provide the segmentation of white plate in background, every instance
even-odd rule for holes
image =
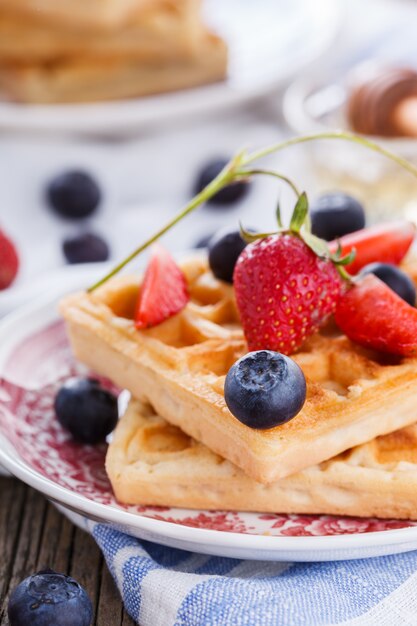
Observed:
[[[240,104],[270,93],[326,51],[333,41],[341,23],[342,3],[334,0],[219,0],[206,0],[205,11],[207,22],[227,40],[230,52],[229,75],[227,80],[218,84],[160,95],[118,102],[75,105],[30,105],[0,102],[0,128],[11,130],[25,130],[70,132],[109,135],[120,134],[157,124],[187,118],[191,115],[217,111]]]

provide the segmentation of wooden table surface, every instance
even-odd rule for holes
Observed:
[[[9,625],[7,614],[7,602],[10,591],[23,579],[34,572],[48,568],[73,576],[86,590],[93,604],[94,618],[92,626],[133,626],[134,623],[124,610],[117,590],[100,551],[92,538],[86,533],[75,527],[50,504],[44,497],[15,479],[0,477],[0,626]]]

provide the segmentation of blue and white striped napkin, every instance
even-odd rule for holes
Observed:
[[[276,563],[256,561],[246,561],[195,554],[139,540],[100,524],[94,524],[90,530],[101,549],[122,596],[128,612],[140,626],[325,626],[417,626],[417,551],[397,555],[361,560],[315,563]]]

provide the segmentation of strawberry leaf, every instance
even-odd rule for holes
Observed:
[[[332,258],[336,261],[342,258],[342,248],[340,240],[338,238],[337,243],[337,249]]]
[[[350,253],[343,257],[341,255],[337,258],[331,257],[334,262],[338,265],[346,266],[353,262],[356,257],[356,249],[353,248],[350,252]]]
[[[280,203],[279,199],[277,204],[276,211],[276,217],[279,229],[283,229],[283,225],[282,221],[280,205]]]
[[[304,191],[299,197],[296,204],[291,218],[290,225],[290,231],[297,233],[299,233],[301,228],[304,224],[306,220],[308,213],[308,201],[307,196]]]
[[[306,232],[311,233],[312,229],[310,214],[309,210],[302,228],[303,232]]]
[[[243,240],[247,242],[247,243],[251,243],[258,240],[269,236],[278,234],[277,231],[271,232],[262,233],[256,232],[252,232],[245,229],[241,223],[239,224],[240,228],[240,234]]]
[[[329,259],[331,255],[328,246],[326,242],[311,233],[307,231],[303,231],[301,236],[303,240],[306,244],[315,254],[321,258]]]

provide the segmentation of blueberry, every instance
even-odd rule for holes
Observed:
[[[412,306],[415,306],[416,302],[416,288],[411,278],[404,272],[394,265],[386,263],[379,263],[377,262],[366,265],[361,271],[361,275],[366,275],[372,273],[389,286],[395,293]]]
[[[90,626],[93,618],[92,604],[86,592],[73,578],[50,570],[46,570],[37,573],[25,579],[15,588],[10,597],[8,611],[10,626]]]
[[[228,372],[225,382],[225,401],[232,414],[240,421],[251,428],[262,429],[268,429],[284,423],[290,420],[298,414],[303,406],[306,398],[306,383],[304,375],[300,368],[292,359],[279,353],[266,350],[261,350],[249,353],[237,361]]]
[[[73,264],[106,261],[109,257],[109,248],[107,243],[99,236],[92,233],[83,233],[78,235],[69,237],[64,240],[62,246],[64,255],[68,263]]]
[[[215,277],[226,282],[232,283],[234,269],[238,258],[243,250],[246,246],[246,242],[241,237],[240,231],[236,230],[222,230],[213,236],[209,243],[208,254],[209,265]]]
[[[118,406],[116,396],[103,388],[96,379],[72,378],[65,382],[56,395],[54,406],[57,418],[61,425],[69,431],[75,439],[84,443],[93,444],[104,441],[107,435],[114,430],[118,419]]]
[[[340,192],[334,192],[325,194],[316,199],[311,205],[310,210],[310,214],[313,234],[323,239],[330,241],[352,232],[359,230],[365,227],[365,214],[362,205],[353,197]]]
[[[63,173],[59,175],[51,181],[46,190],[47,199],[50,205],[57,213],[63,217],[71,219],[80,219],[90,216],[97,208],[101,200],[101,192],[99,187],[93,178],[86,172],[74,170]]]
[[[233,204],[245,196],[249,188],[249,181],[239,181],[231,184],[223,188],[208,201],[209,204],[218,205],[224,205]],[[195,193],[199,193],[203,189],[218,175],[228,162],[228,159],[218,159],[212,161],[202,168],[198,176],[195,188]]]

